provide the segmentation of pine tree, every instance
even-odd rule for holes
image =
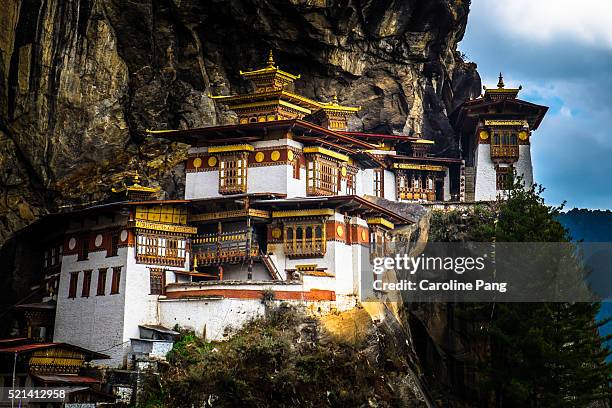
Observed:
[[[488,330],[490,354],[483,371],[483,387],[490,392],[486,405],[500,407],[588,407],[595,401],[608,401],[612,395],[609,382],[612,371],[605,358],[611,353],[605,346],[606,338],[600,337],[597,329],[603,322],[597,323],[596,318],[600,305],[596,303],[494,303]],[[544,204],[541,187],[523,188],[521,180],[517,180],[507,199],[500,203],[495,235],[497,242],[571,242],[569,232],[555,219],[563,207],[551,207]]]

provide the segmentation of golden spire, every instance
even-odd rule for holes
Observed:
[[[269,52],[267,64],[268,67],[274,67],[275,64],[273,56],[273,52],[271,48],[269,51]]]
[[[504,81],[503,80],[503,76],[501,72],[499,74],[499,80],[497,86],[498,89],[501,89],[505,87]]]

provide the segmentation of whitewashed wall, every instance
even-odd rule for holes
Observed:
[[[127,248],[120,248],[116,257],[106,257],[106,251],[91,252],[87,260],[77,261],[77,254],[63,256],[60,278],[53,342],[65,342],[109,355],[113,359],[99,361],[99,363],[118,367],[122,364],[125,353],[124,336],[124,317],[126,309],[126,274]],[[110,295],[112,272],[112,267],[122,267],[120,286],[118,294]],[[106,277],[106,291],[104,296],[96,296],[99,268],[109,268]],[[92,270],[90,296],[85,298],[81,297],[84,275],[83,270]],[[68,299],[70,276],[71,272],[80,272],[77,287],[76,298]]]
[[[479,144],[476,154],[476,162],[475,201],[482,201],[495,200],[498,195],[503,195],[503,192],[496,189],[496,174],[495,165],[492,160],[490,154],[490,144]],[[514,166],[518,175],[522,175],[527,189],[533,184],[533,170],[530,151],[530,145],[519,145],[519,157]],[[500,164],[503,166],[506,164]]]
[[[495,200],[497,196],[496,183],[496,175],[495,166],[491,158],[489,144],[479,144],[476,152],[475,163],[476,161],[475,190],[475,201],[486,201]]]
[[[395,201],[397,200],[396,187],[395,173],[388,170],[384,170],[384,198],[388,200]]]
[[[531,157],[530,145],[519,145],[519,158],[515,166],[517,174],[523,176],[523,180],[526,188],[530,188],[534,183],[533,174],[533,169]]]

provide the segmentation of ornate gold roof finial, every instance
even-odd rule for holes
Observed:
[[[275,63],[273,55],[273,52],[271,48],[269,51],[267,66],[272,67],[274,67]]]
[[[500,72],[499,76],[499,80],[497,86],[498,89],[501,89],[505,87],[504,81],[503,80],[503,76],[501,72]]]
[[[333,94],[335,95],[332,98],[332,102],[334,105],[338,105],[338,99],[337,94]]]

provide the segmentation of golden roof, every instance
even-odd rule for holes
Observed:
[[[153,194],[158,192],[161,188],[155,188],[143,186],[139,184],[140,179],[138,175],[134,175],[132,180],[133,184],[129,186],[123,185],[122,187],[116,188],[113,187],[111,190],[115,193],[119,193],[125,191],[129,195],[133,193],[146,194]]]
[[[278,67],[275,64],[272,50],[270,50],[266,67],[260,69],[244,72],[240,70],[240,75],[244,78],[252,81],[258,89],[273,86],[282,88],[295,80],[300,78],[300,75],[295,75],[282,70]]]
[[[516,98],[519,92],[522,88],[522,85],[517,88],[505,88],[505,84],[503,80],[503,76],[500,71],[497,88],[488,88],[484,85],[483,88],[485,90],[484,97],[492,99],[512,99]]]
[[[338,99],[335,94],[331,101],[326,103],[320,102],[318,103],[320,108],[326,111],[343,112],[349,112],[353,113],[361,110],[361,107],[355,107],[343,106],[338,104]]]

